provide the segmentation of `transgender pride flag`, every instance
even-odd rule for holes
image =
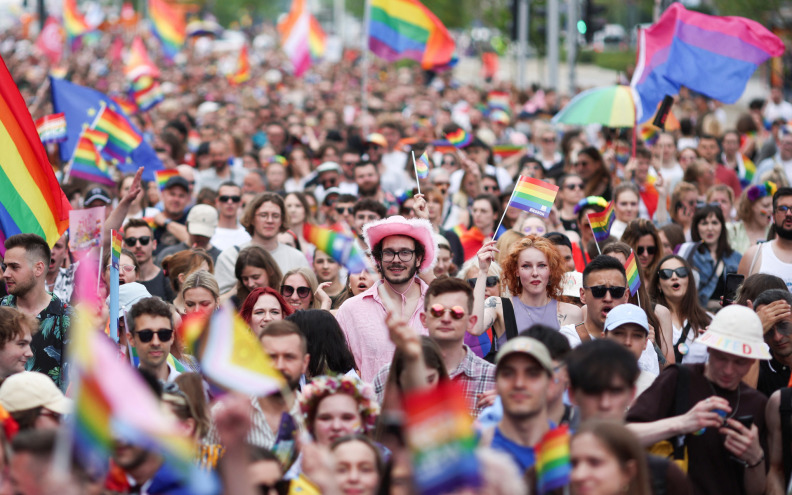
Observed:
[[[666,94],[673,95],[683,86],[725,103],[735,103],[743,93],[748,80],[758,67],[770,57],[780,56],[784,50],[783,42],[763,26],[755,21],[739,17],[719,17],[688,11],[680,3],[673,3],[654,25],[645,30],[641,30],[637,65],[631,84],[635,93],[636,121],[640,123],[647,121],[654,115],[657,106]]]

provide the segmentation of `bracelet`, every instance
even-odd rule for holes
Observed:
[[[762,455],[759,460],[755,463],[750,465],[746,463],[746,467],[749,469],[757,467],[765,460],[765,456],[763,452]]]

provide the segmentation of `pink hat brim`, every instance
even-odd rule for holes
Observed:
[[[437,245],[433,235],[433,230],[431,224],[428,220],[415,218],[408,220],[401,216],[396,215],[385,219],[366,224],[363,228],[364,238],[370,250],[385,237],[397,235],[411,237],[417,242],[423,245],[425,250],[425,255],[419,268],[419,271],[423,272],[433,267],[435,263],[435,258],[437,249]]]

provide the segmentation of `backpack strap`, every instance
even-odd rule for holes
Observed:
[[[666,458],[653,455],[647,455],[646,457],[649,470],[651,491],[652,495],[667,495],[667,478],[670,461]]]
[[[501,297],[502,311],[504,320],[505,332],[507,341],[515,338],[518,334],[516,319],[512,302],[509,297]]]
[[[677,368],[678,372],[674,403],[674,416],[684,415],[689,409],[689,405],[690,371],[685,365],[675,364]],[[681,436],[673,443],[674,453],[674,459],[680,460],[684,458],[685,436]]]
[[[792,406],[792,388],[781,388],[779,411],[780,415],[782,438],[782,456],[784,472],[785,486],[789,480],[792,473],[792,438]]]
[[[688,320],[682,330],[679,340],[675,344],[673,349],[675,356],[675,361],[677,364],[681,364],[684,356],[682,354],[679,350],[680,344],[685,343],[691,329],[691,325],[689,320]]]

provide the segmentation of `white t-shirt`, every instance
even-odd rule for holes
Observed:
[[[658,375],[660,371],[658,358],[653,345],[651,345],[649,340],[647,340],[647,344],[638,362],[639,368],[655,375]],[[566,325],[561,327],[559,331],[567,338],[572,348],[574,348],[581,344],[581,340],[574,325]],[[596,339],[592,335],[591,339]]]
[[[221,251],[222,251],[230,247],[237,246],[250,241],[251,237],[241,225],[237,224],[236,228],[232,229],[217,227],[214,236],[211,238],[210,243]]]

